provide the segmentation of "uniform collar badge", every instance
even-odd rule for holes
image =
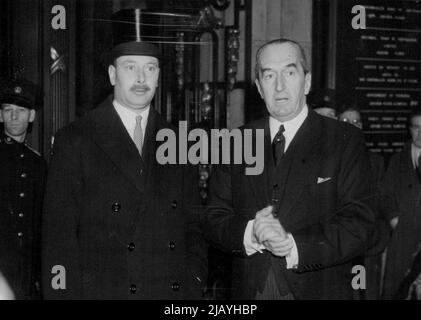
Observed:
[[[14,92],[17,94],[21,94],[22,92],[22,88],[19,86],[17,86],[14,88]]]

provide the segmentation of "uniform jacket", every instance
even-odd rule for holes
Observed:
[[[416,171],[413,166],[411,152],[411,142],[408,142],[401,152],[392,157],[382,185],[382,191],[385,198],[385,202],[388,206],[387,214],[389,220],[397,216],[399,217],[399,223],[393,231],[387,253],[384,284],[384,298],[389,299],[394,297],[401,283],[411,268],[414,253],[418,251],[418,246],[421,242],[421,184]]]
[[[157,143],[154,137],[160,129],[169,127],[154,110],[150,110],[141,157],[109,99],[84,118],[75,122],[56,135],[54,150],[47,186],[43,230],[43,276],[46,299],[167,299],[200,298],[205,279],[206,254],[198,219],[198,208],[195,203],[196,198],[197,180],[194,170],[188,170],[186,166],[168,165],[159,165],[155,158]],[[66,273],[66,290],[55,290],[51,284],[54,276],[51,271],[55,265],[64,266]]]
[[[233,268],[232,298],[254,299],[257,292],[261,292],[270,268],[273,269],[280,294],[292,293],[295,299],[345,299],[352,298],[352,259],[364,253],[374,232],[374,215],[368,204],[372,197],[369,179],[369,165],[362,135],[356,128],[318,115],[310,110],[308,116],[296,134],[280,163],[280,170],[274,170],[268,117],[245,126],[245,129],[265,129],[265,165],[263,175],[245,175],[245,165],[225,165],[217,166],[210,180],[210,204],[205,214],[206,220],[206,234],[213,244],[234,255]],[[271,204],[272,197],[279,200],[279,219],[287,232],[291,232],[297,245],[299,258],[298,268],[286,270],[285,258],[276,257],[267,252],[246,256],[243,244],[244,233],[248,221],[254,219],[256,212]]]
[[[39,154],[23,143],[19,143],[4,134],[0,134],[0,269],[12,288],[17,299],[34,299],[40,297],[40,274],[41,252],[40,248],[41,230],[41,215],[44,185],[46,172],[46,162]]]

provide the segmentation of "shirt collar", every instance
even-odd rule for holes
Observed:
[[[284,130],[285,142],[285,152],[293,139],[295,135],[307,117],[308,115],[308,108],[306,104],[298,115],[294,118],[290,120],[285,122],[281,122],[270,115],[269,119],[269,123],[271,138],[272,142],[281,125],[284,125],[285,131]]]
[[[123,106],[118,102],[115,100],[113,100],[113,105],[116,111],[117,112],[130,136],[133,138],[134,134],[134,130],[136,125],[136,118],[139,114],[140,115],[142,116],[141,124],[143,131],[143,137],[145,134],[145,129],[147,125],[148,118],[150,110],[150,106],[149,106],[143,110],[141,111],[143,112],[138,113]]]

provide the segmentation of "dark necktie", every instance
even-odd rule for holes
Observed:
[[[273,157],[275,165],[276,166],[278,165],[284,153],[285,145],[285,137],[283,133],[285,129],[283,125],[281,125],[278,131],[273,140],[272,145]]]

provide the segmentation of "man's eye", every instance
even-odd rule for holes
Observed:
[[[263,77],[265,80],[269,80],[273,78],[273,74],[271,73],[267,73],[266,75],[265,73]]]
[[[135,70],[135,66],[131,65],[128,65],[127,67],[126,65],[126,69],[130,71],[134,71]]]
[[[295,70],[289,70],[285,73],[289,76],[294,76],[295,74]]]
[[[157,66],[151,65],[149,66],[147,66],[146,69],[148,72],[155,72],[157,68],[155,67]]]

